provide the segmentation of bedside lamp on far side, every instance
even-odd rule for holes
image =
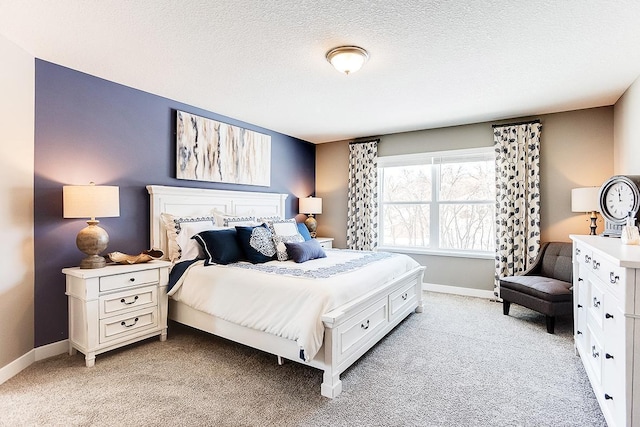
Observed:
[[[576,212],[589,213],[591,222],[590,227],[590,234],[595,236],[597,225],[596,223],[597,219],[597,213],[600,209],[599,204],[599,193],[600,187],[584,187],[582,188],[576,188],[571,190],[571,206],[572,212]]]
[[[76,242],[78,249],[88,256],[80,262],[80,268],[87,269],[106,267],[106,259],[99,254],[108,247],[109,237],[106,231],[98,226],[99,222],[95,217],[119,217],[119,188],[115,186],[97,186],[92,183],[88,185],[75,185],[63,186],[63,218],[90,218],[87,222],[88,226],[81,230],[77,235]]]
[[[305,221],[305,224],[310,233],[311,237],[316,237],[317,222],[315,218],[314,219],[314,214],[322,214],[322,198],[320,198],[309,196],[308,198],[299,198],[299,212],[308,215],[308,217]]]

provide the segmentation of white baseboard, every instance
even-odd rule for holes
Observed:
[[[435,292],[444,293],[488,299],[496,299],[493,291],[460,287],[445,285],[427,283],[423,282],[423,290],[428,291]]]
[[[64,353],[68,352],[68,340],[64,340],[58,342],[39,347],[32,350],[0,369],[0,384],[5,382],[25,369],[35,362]]]

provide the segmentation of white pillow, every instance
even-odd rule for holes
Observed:
[[[237,226],[256,226],[261,224],[261,222],[258,222],[255,216],[247,215],[243,216],[230,215],[213,208],[212,213],[215,219],[215,223],[220,227],[229,227],[229,228]]]
[[[273,235],[273,239],[277,254],[278,261],[286,261],[289,257],[284,243],[299,242],[304,242],[304,237],[299,233],[296,221],[293,217],[292,219],[281,219],[269,220],[265,222],[267,224]]]
[[[168,257],[171,262],[175,262],[193,259],[204,256],[201,246],[194,240],[190,237],[202,231],[215,229],[215,218],[211,216],[179,217],[162,212],[161,217],[167,233],[168,243]]]

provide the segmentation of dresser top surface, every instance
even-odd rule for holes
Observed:
[[[640,268],[640,245],[623,245],[620,238],[616,238],[588,235],[569,235],[574,242],[580,242],[590,246],[608,258],[608,260],[618,266],[626,268]]]

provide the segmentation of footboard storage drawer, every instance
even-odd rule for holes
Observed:
[[[388,308],[386,298],[378,301],[347,321],[339,327],[338,336],[340,355],[341,358],[349,356],[353,351],[361,346],[363,341],[367,340],[377,332],[385,328],[387,324],[387,314]]]
[[[147,263],[128,265],[111,265],[94,269],[66,268],[62,270],[66,277],[66,293],[69,303],[69,352],[72,356],[78,350],[85,355],[86,366],[91,368],[95,363],[96,355],[154,336],[159,336],[161,341],[166,340],[168,298],[167,293],[168,271],[171,264],[165,261],[152,261]]]
[[[390,321],[394,321],[396,317],[414,309],[417,298],[415,283],[409,283],[389,295],[389,308],[390,309],[389,316]]]

